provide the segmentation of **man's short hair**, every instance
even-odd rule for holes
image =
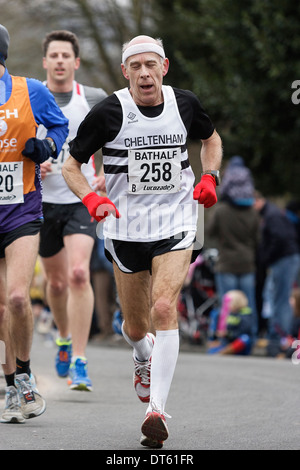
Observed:
[[[52,41],[63,41],[70,42],[72,45],[73,50],[76,58],[79,57],[80,48],[79,47],[79,42],[77,36],[73,33],[67,30],[58,30],[50,32],[46,35],[42,43],[43,53],[44,58],[46,56],[49,45]]]

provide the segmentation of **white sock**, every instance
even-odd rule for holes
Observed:
[[[164,412],[176,365],[179,352],[179,329],[174,330],[156,331],[156,337],[152,353],[151,368],[150,402],[148,407],[146,413],[152,410],[152,408],[157,408],[160,412]]]
[[[134,351],[134,355],[137,360],[141,362],[147,361],[151,355],[153,347],[153,344],[151,339],[147,337],[147,334],[145,337],[138,341],[132,341],[125,332],[123,327],[124,323],[123,321],[122,326],[122,333],[124,338],[127,342],[129,344],[133,347]]]

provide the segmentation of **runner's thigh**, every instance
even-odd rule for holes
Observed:
[[[150,289],[151,277],[149,271],[142,271],[135,273],[123,273],[114,262],[113,264],[116,283],[121,306],[123,316],[126,322],[136,325],[140,329],[144,329],[148,330],[150,319]]]
[[[39,243],[39,234],[36,235],[20,237],[6,247],[5,253],[6,257],[6,268],[8,292],[16,288],[23,289],[29,293],[29,289],[32,281],[35,265],[37,258]]]
[[[84,267],[85,270],[89,270],[91,256],[93,249],[95,241],[91,236],[83,234],[75,233],[74,234],[65,236],[64,239],[64,243],[67,253],[68,265],[71,269],[77,266]]]
[[[171,251],[167,253],[154,257],[152,263],[153,284],[152,291],[152,302],[153,304],[160,298],[168,299],[171,304],[175,306],[179,294],[185,280],[190,264],[192,250],[187,249],[183,250]]]

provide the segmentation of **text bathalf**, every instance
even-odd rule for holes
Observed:
[[[154,160],[173,159],[177,156],[178,152],[177,149],[172,149],[168,150],[162,150],[154,151],[156,150],[143,151],[139,151],[135,150],[134,156],[135,160],[150,160],[148,161]]]

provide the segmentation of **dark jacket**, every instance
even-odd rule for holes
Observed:
[[[266,203],[260,212],[262,219],[262,234],[260,254],[262,258],[261,260],[266,267],[267,267],[284,257],[299,253],[299,247],[297,237],[297,232],[294,225],[287,217],[284,211],[279,208],[274,204],[268,201]]]
[[[219,253],[215,268],[217,272],[229,272],[237,275],[255,272],[256,266],[256,252],[259,240],[259,216],[256,210],[252,207],[237,206],[227,201],[220,201],[215,207],[210,219],[206,225],[207,236],[214,237]]]

